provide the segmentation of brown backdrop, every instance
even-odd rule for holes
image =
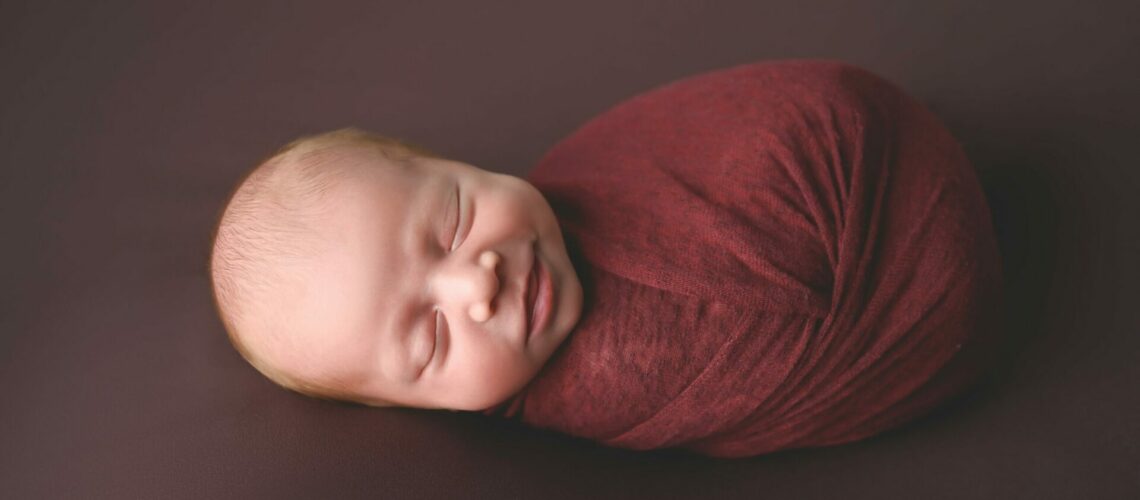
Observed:
[[[0,3],[0,184],[3,273],[0,301],[0,495],[11,498],[427,497],[732,496],[756,498],[1116,498],[1140,496],[1140,322],[1137,314],[1140,247],[1137,158],[1140,8],[1133,2],[1046,2],[996,3],[990,1],[652,2],[608,0],[587,2],[7,2]],[[1015,327],[1001,368],[985,388],[912,425],[861,443],[722,462],[669,452],[630,453],[466,414],[365,409],[310,400],[278,389],[247,366],[227,343],[211,306],[206,269],[209,231],[233,182],[260,157],[297,135],[351,124],[402,137],[484,168],[523,175],[545,150],[590,117],[629,96],[676,78],[751,61],[811,56],[857,63],[901,85],[941,115],[978,167],[994,211],[1006,267],[1011,320]]]

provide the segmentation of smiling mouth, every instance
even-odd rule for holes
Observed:
[[[553,286],[549,271],[535,252],[531,270],[528,276],[525,305],[527,314],[526,330],[524,338],[524,344],[545,328],[552,314],[553,300]]]
[[[537,270],[539,266],[539,262],[536,253],[532,260],[532,265],[527,277],[524,299],[525,326],[524,339],[529,339],[530,333],[533,328],[534,322],[534,309],[538,288],[538,275]]]

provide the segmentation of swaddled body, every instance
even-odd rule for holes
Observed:
[[[525,390],[487,412],[625,448],[645,449],[678,446],[717,456],[746,456],[782,449],[842,443],[872,435],[918,416],[963,389],[988,365],[998,324],[1001,295],[1000,262],[989,214],[977,178],[958,144],[930,112],[893,85],[857,67],[825,61],[783,61],[740,66],[680,80],[635,97],[598,116],[553,148],[527,178],[544,194],[556,213],[585,293],[581,322]]]

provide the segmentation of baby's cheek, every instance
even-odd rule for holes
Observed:
[[[515,355],[508,358],[500,352],[498,356],[488,356],[477,363],[472,363],[470,372],[463,374],[457,374],[466,381],[464,391],[471,405],[477,407],[496,404],[516,393],[532,379],[537,372],[537,368],[533,366],[531,362],[520,355]]]

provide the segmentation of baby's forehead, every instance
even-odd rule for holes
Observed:
[[[422,197],[440,198],[432,193],[444,193],[446,186],[452,177],[447,173],[447,169],[431,162],[393,162],[389,161],[373,164],[367,174],[352,180],[367,189],[370,196],[383,198],[400,199],[412,202]],[[421,209],[435,208],[434,203],[430,206],[422,206]]]
[[[376,149],[356,146],[342,146],[305,152],[293,157],[290,169],[293,173],[291,182],[302,196],[316,195],[328,202],[344,196],[345,192],[366,189],[375,195],[390,195],[408,190],[425,182],[430,178],[425,169],[408,161],[389,158]]]
[[[381,183],[394,189],[398,189],[400,184],[415,184],[425,182],[431,178],[430,162],[425,162],[415,157],[403,157],[389,154],[377,149],[354,148],[343,152],[334,161],[339,162],[346,175],[356,181],[370,182],[379,181],[386,181]]]
[[[412,214],[437,210],[433,194],[437,190],[432,187],[441,184],[442,177],[438,171],[426,166],[383,160],[362,164],[346,173],[337,183],[337,187],[323,197],[327,207],[338,213],[337,207],[343,208],[361,216],[358,220],[374,229],[389,225],[397,226]],[[343,211],[340,215],[328,214],[333,217],[345,216]]]

